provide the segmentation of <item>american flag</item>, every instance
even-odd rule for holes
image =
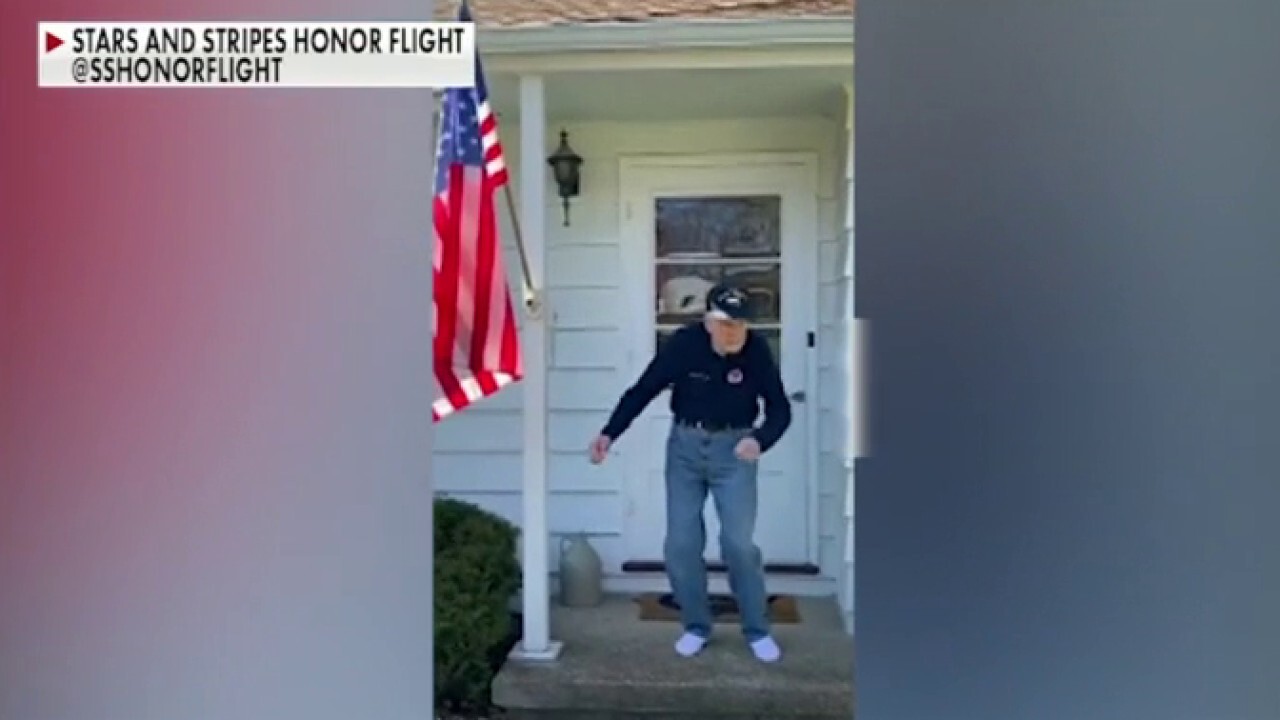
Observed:
[[[522,378],[523,368],[515,316],[502,255],[495,208],[495,194],[508,180],[508,171],[478,58],[474,88],[446,90],[443,97],[434,193],[434,370],[438,391],[433,406],[433,420],[438,421]],[[459,12],[459,21],[471,21],[465,2]]]

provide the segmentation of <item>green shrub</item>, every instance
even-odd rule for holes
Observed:
[[[520,586],[521,573],[516,554],[517,528],[506,520],[469,503],[440,497],[434,506],[434,590],[435,688],[437,705],[452,708],[475,708],[487,705],[490,685],[494,675],[494,652],[507,639],[511,629],[510,600]]]

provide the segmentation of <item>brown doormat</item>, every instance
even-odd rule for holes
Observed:
[[[639,607],[639,618],[643,621],[679,621],[679,607],[670,593],[645,593],[634,598]],[[795,597],[787,595],[771,595],[768,600],[769,620],[776,624],[799,624],[801,620]],[[740,622],[736,600],[730,595],[714,594],[709,597],[715,623],[734,624]]]

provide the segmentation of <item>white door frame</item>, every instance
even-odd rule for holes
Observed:
[[[635,227],[630,202],[640,191],[656,189],[637,178],[645,172],[699,169],[734,170],[736,180],[729,186],[712,190],[777,193],[793,204],[797,227],[783,229],[783,287],[812,288],[808,291],[784,291],[789,302],[799,304],[794,316],[806,319],[807,327],[799,328],[799,338],[813,332],[814,346],[806,348],[802,387],[788,387],[789,392],[804,391],[807,401],[793,405],[793,413],[804,420],[806,439],[802,453],[805,465],[804,480],[807,513],[806,554],[809,562],[822,570],[820,552],[820,458],[817,337],[820,323],[818,275],[819,220],[818,215],[819,166],[816,152],[760,152],[725,154],[622,155],[619,165],[619,223],[622,267],[620,286],[624,337],[644,337],[645,342],[628,342],[624,369],[628,383],[634,381],[651,357],[653,338],[652,296],[655,278],[653,229]],[[638,483],[644,481],[642,463],[627,463],[624,491],[627,508],[624,523],[624,538],[631,532],[634,515],[631,509]],[[683,184],[673,177],[673,189]]]

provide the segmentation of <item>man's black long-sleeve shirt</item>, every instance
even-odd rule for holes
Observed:
[[[726,428],[752,428],[760,412],[760,404],[763,399],[765,419],[752,433],[765,452],[778,442],[791,423],[791,410],[776,362],[765,339],[751,331],[741,352],[722,356],[713,349],[710,334],[700,321],[684,327],[674,333],[650,362],[636,383],[623,394],[602,433],[615,441],[662,390],[671,387],[670,408],[677,422],[703,423]]]

